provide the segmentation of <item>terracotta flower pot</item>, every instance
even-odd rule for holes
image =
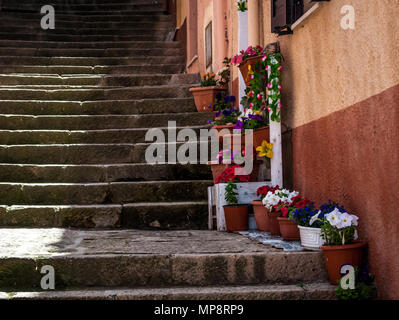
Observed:
[[[229,206],[224,206],[224,210],[226,223],[226,227],[227,231],[245,231],[249,229],[249,206],[247,205],[227,205]]]
[[[209,105],[213,105],[214,102],[218,93],[221,93],[227,91],[227,88],[219,86],[212,86],[210,87],[199,87],[191,88],[190,91],[193,94],[195,102],[196,107],[198,112],[213,112],[213,108],[209,108]]]
[[[343,265],[348,264],[357,267],[361,266],[362,260],[363,249],[367,244],[363,242],[354,242],[356,243],[346,245],[330,246],[322,246],[320,247],[323,251],[325,261],[329,277],[330,283],[334,285],[338,285],[338,280],[341,279],[340,270]]]
[[[277,219],[279,217],[280,213],[278,212],[271,212],[268,210],[270,233],[275,236],[281,236],[279,223]]]
[[[278,217],[277,219],[279,224],[280,230],[282,236],[285,241],[299,241],[300,239],[300,234],[299,229],[297,223],[287,218]]]
[[[213,180],[215,184],[217,183],[217,179],[221,174],[224,170],[232,166],[233,164],[222,163],[220,164],[216,161],[212,162],[208,162],[207,165],[211,166],[211,168],[213,176]],[[249,174],[250,178],[249,182],[257,182],[260,166],[263,162],[259,160],[255,160],[253,164],[253,169],[250,175]]]
[[[248,74],[248,67],[250,64],[253,71],[255,68],[256,63],[262,59],[262,57],[261,56],[257,56],[248,59],[243,62],[239,67],[240,70],[247,87],[250,85],[250,80]]]
[[[270,224],[269,220],[268,211],[261,201],[259,200],[255,200],[257,201],[252,201],[251,204],[253,206],[255,219],[257,224],[258,230],[268,232],[270,231]]]

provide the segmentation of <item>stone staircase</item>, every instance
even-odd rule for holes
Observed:
[[[150,144],[143,139],[150,128],[166,128],[169,121],[176,121],[177,130],[188,127],[198,130],[210,119],[210,114],[197,113],[188,89],[199,82],[198,75],[184,74],[184,57],[179,43],[165,41],[172,27],[171,17],[163,12],[162,2],[147,0],[119,0],[112,2],[105,0],[3,0],[0,22],[0,289],[0,298],[89,299],[150,299],[163,298],[222,299],[229,298],[286,299],[331,298],[331,287],[325,284],[326,276],[320,253],[308,252],[289,253],[254,243],[240,236],[199,230],[207,228],[207,187],[212,184],[210,170],[204,165],[146,164],[145,151]],[[40,268],[43,264],[55,267],[57,288],[67,291],[40,292]],[[54,4],[56,15],[56,30],[40,30],[40,5]],[[30,293],[11,293],[17,291],[30,291]]]

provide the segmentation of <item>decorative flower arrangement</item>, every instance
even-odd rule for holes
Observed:
[[[216,75],[212,73],[208,73],[203,75],[201,80],[200,87],[206,87],[213,86],[217,86],[218,82],[216,79]]]
[[[254,46],[249,46],[246,50],[242,50],[239,55],[234,56],[231,60],[231,63],[236,66],[239,65],[240,65],[246,61],[248,59],[253,57],[262,56],[264,53],[264,49],[260,46],[252,47]]]
[[[265,140],[264,140],[261,145],[262,146],[257,147],[256,150],[258,152],[258,156],[261,157],[273,158],[273,144],[268,142]]]
[[[208,124],[215,125],[220,126],[218,125],[236,124],[241,113],[240,111],[234,108],[230,108],[232,109],[224,110],[219,110],[216,114],[217,119],[214,121],[210,120],[209,119]]]
[[[220,111],[234,109],[234,106],[236,101],[236,97],[234,96],[230,96],[225,93],[216,93],[216,98],[213,105],[213,107],[211,103],[208,107],[212,109],[214,110],[212,111]],[[220,116],[221,112],[220,112],[215,116]]]
[[[268,210],[272,212],[279,211],[281,211],[282,205],[291,207],[290,206],[295,202],[296,203],[300,197],[300,195],[298,199],[299,192],[293,191],[292,192],[286,189],[278,189],[274,191],[275,192],[269,191],[263,200],[263,203]]]
[[[246,12],[248,10],[247,5],[247,0],[239,0],[238,2],[237,0],[238,11],[242,12]]]
[[[250,179],[250,177],[241,166],[237,165],[233,165],[232,167],[225,169],[217,179],[217,183],[215,184],[225,183],[244,182],[248,182]]]
[[[263,127],[267,125],[268,121],[268,120],[261,111],[260,111],[253,109],[244,109],[244,113],[242,113],[239,115],[236,123],[234,129],[241,130],[246,129],[250,129],[255,130]]]
[[[266,186],[264,186],[257,189],[257,196],[260,197],[261,200],[263,200],[269,192],[275,193],[278,190],[280,190],[280,188],[278,185],[274,187]]]

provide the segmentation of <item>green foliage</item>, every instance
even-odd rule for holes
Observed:
[[[338,300],[370,300],[374,298],[376,294],[376,288],[374,283],[375,277],[374,275],[368,273],[368,271],[359,271],[359,268],[355,268],[355,289],[343,289],[340,284],[340,279],[338,286],[335,290],[335,293]]]
[[[321,227],[322,236],[325,241],[325,245],[328,246],[332,246],[348,244],[353,243],[353,242],[355,238],[356,231],[356,227],[354,226],[347,227],[342,229],[338,229],[330,224],[328,223],[324,223]]]
[[[217,84],[216,76],[217,75],[208,73],[204,75],[203,76],[200,85],[202,87],[216,86]]]
[[[246,12],[248,10],[247,5],[247,0],[239,0],[238,2],[237,0],[238,11],[242,12]]]
[[[236,184],[232,181],[234,180],[230,180],[227,184],[226,188],[225,189],[225,200],[230,204],[237,204],[238,202],[238,191],[237,193],[238,188]]]
[[[219,85],[222,86],[226,86],[229,84],[231,75],[230,69],[231,63],[231,58],[225,57],[223,63],[225,66],[222,70],[218,72],[218,76],[220,77],[219,81]]]

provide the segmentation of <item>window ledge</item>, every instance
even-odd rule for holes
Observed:
[[[291,25],[291,29],[292,31],[297,28],[303,26],[304,22],[320,8],[321,8],[323,4],[320,2],[319,2],[315,4],[304,14],[294,23]]]

